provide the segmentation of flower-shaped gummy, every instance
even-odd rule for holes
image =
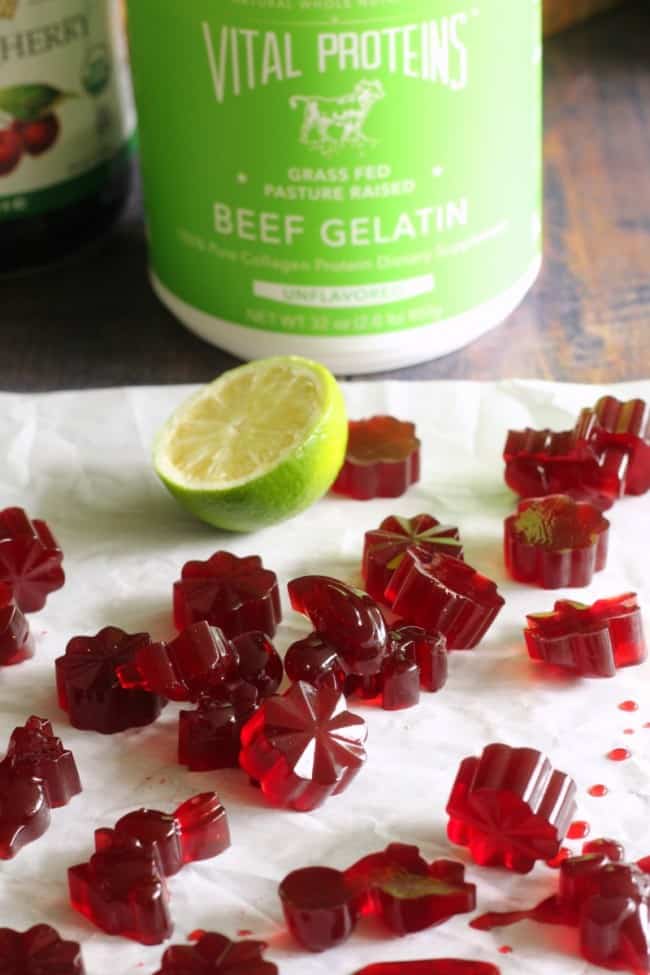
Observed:
[[[593,408],[587,408],[581,412],[576,425],[576,436],[588,441],[598,452],[615,459],[622,454],[629,459],[625,482],[625,493],[632,495],[643,494],[650,489],[650,408],[646,402],[640,399],[623,402],[612,396],[605,396],[600,399]]]
[[[524,633],[529,654],[533,660],[546,662],[575,672],[585,677],[606,678],[615,676],[617,669],[637,665],[647,660],[647,649],[640,610],[635,593],[627,593],[621,596],[598,600],[591,606],[563,599],[556,602],[553,612],[527,615],[528,626]]]
[[[63,586],[66,579],[62,568],[63,553],[45,521],[37,519],[31,521],[22,508],[14,507],[0,511],[0,580],[10,587],[17,605],[26,613],[42,609],[49,594]]]
[[[516,513],[505,520],[504,555],[507,569],[515,580],[549,589],[586,586],[591,582],[594,572],[602,570],[606,565],[608,547],[609,523],[599,510],[585,502],[577,502],[565,495],[552,495],[547,497],[527,500],[520,502]]]
[[[504,605],[504,601],[497,590],[496,584],[459,559],[439,554],[432,554],[418,547],[411,547],[407,552],[391,579],[386,590],[386,598],[393,612],[403,620],[436,634],[444,635],[448,650],[471,649],[479,643]]]
[[[69,713],[71,724],[76,727],[111,734],[133,727],[143,726],[155,721],[165,703],[160,696],[138,689],[124,689],[118,680],[117,669],[126,664],[132,664],[139,650],[151,644],[151,637],[147,633],[129,634],[116,627],[106,627],[94,636],[78,636],[70,640],[63,656],[56,659],[56,678],[60,707]]]
[[[17,664],[34,655],[34,643],[27,620],[22,611],[16,604],[9,586],[4,583],[0,582],[0,666],[5,666]]]
[[[443,525],[430,515],[421,514],[409,519],[397,516],[391,516],[385,519],[377,530],[367,532],[365,536],[362,570],[362,574],[367,592],[380,603],[384,601],[386,588],[394,572],[401,562],[408,548],[415,545],[432,554],[437,552],[460,558],[464,556],[458,528],[447,525]]]
[[[503,744],[492,744],[485,748],[480,758],[468,757],[462,762],[447,805],[449,838],[452,842],[468,848],[475,862],[482,866],[502,866],[519,873],[529,873],[537,860],[550,860],[556,856],[576,811],[576,785],[566,774],[554,770],[546,757],[533,748],[512,748]]]
[[[86,975],[79,943],[63,940],[55,929],[45,924],[37,924],[23,933],[7,928],[0,928],[0,972],[4,975]]]
[[[417,437],[414,424],[402,421],[390,416],[375,416],[369,419],[350,422],[348,444],[345,462],[331,490],[358,500],[366,500],[377,497],[393,498],[403,495],[420,477],[420,441]]]
[[[163,956],[160,969],[154,975],[279,975],[277,966],[263,958],[263,953],[267,946],[264,942],[252,941],[244,941],[234,942],[223,935],[206,931],[194,945],[174,945],[167,949]]]
[[[321,805],[329,796],[339,794],[347,788],[363,766],[366,756],[364,745],[367,733],[365,721],[346,710],[345,698],[335,690],[327,687],[318,689],[302,682],[291,686],[284,695],[266,699],[242,730],[241,766],[253,780],[259,782],[264,795],[271,803],[301,811],[309,811]]]
[[[276,573],[264,568],[259,556],[238,557],[225,551],[219,551],[206,561],[190,561],[183,566],[181,578],[174,583],[173,594],[175,623],[179,630],[203,620],[221,629],[229,639],[250,631],[262,631],[272,638],[281,619],[280,596]]]

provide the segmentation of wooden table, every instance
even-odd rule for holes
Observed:
[[[641,0],[550,41],[547,46],[546,175],[546,256],[543,274],[530,297],[506,324],[459,353],[393,375],[403,378],[488,379],[507,377],[535,377],[556,380],[605,382],[650,376],[650,16],[648,0]],[[0,388],[27,391],[133,384],[206,381],[236,361],[187,333],[155,299],[148,286],[140,200],[137,190],[115,236],[62,266],[1,283],[2,355],[0,359]]]

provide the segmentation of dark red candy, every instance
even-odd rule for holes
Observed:
[[[238,768],[241,730],[259,705],[259,695],[255,686],[244,681],[232,685],[228,683],[200,696],[195,710],[179,712],[178,761],[193,771],[206,771],[224,768]]]
[[[504,601],[497,590],[496,584],[465,563],[453,557],[430,553],[418,547],[409,548],[386,589],[386,598],[393,612],[406,622],[417,625],[430,632],[444,636],[448,650],[471,649],[479,643],[504,605]]]
[[[23,727],[15,728],[10,738],[7,752],[2,764],[11,768],[20,775],[42,779],[50,808],[56,808],[64,806],[76,795],[83,791],[73,753],[64,747],[62,741],[54,735],[51,722],[32,715]]]
[[[154,845],[145,845],[133,838],[108,829],[100,829],[95,832],[96,851],[89,861],[69,868],[68,876],[71,905],[94,924],[109,934],[123,936],[147,945],[158,944],[170,936],[173,930],[169,908],[169,899],[160,859]]]
[[[347,882],[345,874],[329,867],[308,867],[291,872],[281,883],[279,893],[288,927],[295,940],[308,951],[321,952],[344,942],[350,937],[356,925],[358,916],[357,893]]]
[[[386,710],[398,710],[410,708],[418,704],[420,696],[420,670],[417,662],[413,655],[400,651],[392,653],[386,661],[382,670],[381,680],[382,686],[382,707]]]
[[[375,416],[369,419],[350,421],[348,445],[345,461],[332,490],[358,500],[366,500],[377,497],[393,498],[403,495],[420,477],[420,441],[417,437],[414,424],[402,421],[390,416]]]
[[[328,686],[343,692],[346,686],[347,669],[337,650],[318,633],[314,632],[304,639],[295,642],[288,648],[284,661],[287,677],[293,682],[303,681],[317,688]]]
[[[430,865],[421,857],[417,847],[397,843],[390,845],[382,852],[365,857],[348,869],[345,875],[348,886],[357,891],[360,914],[378,916],[394,934],[403,935],[440,924],[457,914],[470,912],[476,907],[476,887],[465,882],[465,868],[461,863],[445,860],[436,861]]]
[[[282,681],[284,672],[282,660],[277,651],[264,632],[256,631],[242,634],[234,638],[231,643],[236,662],[235,667],[237,679],[253,685],[257,690],[260,698],[269,697],[276,693]]]
[[[524,632],[529,654],[533,660],[542,661],[571,670],[586,677],[603,678],[615,676],[617,669],[643,663],[647,657],[647,649],[640,610],[635,593],[627,593],[621,596],[599,600],[590,606],[566,600],[557,601],[553,612],[528,615],[528,628]]]
[[[622,451],[629,457],[629,462],[624,493],[632,495],[643,494],[650,489],[650,409],[644,401],[639,399],[623,402],[612,396],[606,396],[601,398],[593,408],[583,410],[576,425],[576,435],[591,443],[598,452],[615,456]]]
[[[55,929],[45,924],[38,924],[22,933],[8,928],[0,928],[0,972],[4,975],[85,975],[85,969],[79,944],[71,941],[64,941]]]
[[[225,680],[235,665],[235,659],[231,645],[220,630],[204,621],[190,625],[174,640],[168,643],[143,643],[135,654],[133,660],[118,668],[118,677],[122,687],[140,689],[177,701],[193,700],[203,691]]]
[[[445,686],[448,675],[448,658],[446,640],[440,633],[429,633],[420,627],[405,625],[396,628],[390,631],[393,654],[406,655],[415,660],[418,666],[420,687],[427,692],[434,693],[440,690]]]
[[[29,625],[23,613],[15,603],[10,588],[4,583],[0,583],[0,666],[5,666],[17,664],[33,656],[34,652],[34,644]]]
[[[554,495],[520,502],[516,513],[505,521],[504,552],[506,566],[513,578],[520,582],[537,585],[548,589],[586,586],[591,582],[594,572],[604,569],[607,558],[609,523],[599,510],[584,502],[577,502],[565,495]]]
[[[597,892],[584,903],[580,918],[580,946],[583,957],[593,964],[616,970],[624,969],[638,973],[650,973],[650,878],[634,865],[621,863],[612,863],[601,867]]]
[[[116,824],[114,829],[116,836],[130,838],[138,841],[146,851],[158,857],[164,875],[169,876],[178,872],[184,864],[198,860],[208,859],[220,854],[231,845],[227,814],[216,793],[206,793],[194,797],[184,803],[172,814],[146,809],[139,809],[124,816]]]
[[[233,942],[221,934],[205,932],[194,945],[175,945],[168,948],[163,955],[160,968],[154,975],[278,975],[277,965],[263,959],[263,953],[267,946],[264,942],[252,941]]]
[[[116,627],[107,627],[94,636],[78,636],[70,640],[63,656],[56,659],[56,677],[60,707],[69,712],[71,724],[76,727],[110,734],[149,724],[157,718],[164,704],[160,696],[141,690],[131,690],[121,687],[117,674],[118,667],[133,663],[138,652],[152,643],[147,633],[129,634]]]
[[[63,586],[66,579],[62,568],[63,553],[46,523],[38,519],[31,521],[23,509],[14,507],[0,511],[0,580],[8,585],[19,608],[26,613],[42,609],[49,594]]]
[[[500,970],[495,966],[489,963],[456,959],[437,959],[375,963],[357,971],[354,975],[500,975]]]
[[[205,562],[189,561],[183,567],[180,580],[173,584],[174,616],[177,627],[183,629],[193,623],[204,621],[222,630],[229,639],[251,631],[261,631],[272,637],[281,619],[280,596],[276,574],[263,567],[261,558],[254,556],[241,558],[224,551],[219,551]]]
[[[381,610],[370,596],[336,579],[315,575],[297,578],[290,582],[288,587],[292,608],[309,618],[315,629],[325,641],[337,650],[350,673],[362,676],[369,676],[379,673],[388,648],[388,634]]]
[[[43,780],[22,773],[4,761],[0,765],[0,859],[11,859],[26,845],[40,838],[46,831],[51,823],[50,807]]]
[[[266,699],[242,730],[240,764],[252,779],[260,784],[263,794],[271,803],[307,812],[318,807],[330,796],[339,794],[347,788],[361,769],[367,757],[364,748],[367,731],[364,719],[347,711],[344,697],[331,688],[316,689],[302,681],[291,686],[284,695]]]
[[[437,552],[460,558],[464,556],[458,528],[443,525],[430,515],[421,514],[409,519],[397,516],[391,516],[383,520],[378,530],[366,532],[365,538],[362,568],[362,574],[367,592],[380,603],[384,601],[386,588],[394,572],[398,567],[409,547],[416,545],[433,554]]]
[[[533,748],[512,748],[503,744],[492,744],[485,748],[480,758],[470,757],[462,761],[447,807],[449,817],[448,836],[452,842],[468,848],[475,862],[482,866],[502,866],[519,873],[529,873],[537,860],[549,861],[557,855],[576,811],[576,785],[566,774],[554,770],[547,758]]]

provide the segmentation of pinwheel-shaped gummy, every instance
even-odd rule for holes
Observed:
[[[591,582],[594,572],[602,570],[606,565],[608,547],[609,523],[599,510],[585,502],[577,502],[565,495],[552,495],[547,497],[527,500],[520,502],[516,513],[506,519],[504,531],[504,555],[506,566],[515,580],[549,589],[586,586]]]
[[[485,748],[480,758],[468,757],[462,762],[447,805],[449,818],[448,835],[452,842],[468,847],[475,862],[482,866],[502,866],[519,873],[529,873],[537,860],[549,860],[556,856],[576,810],[576,785],[566,774],[553,770],[549,760],[539,752],[530,748],[512,748],[503,744],[493,744]]]
[[[98,731],[105,734],[112,734],[129,728],[147,725],[158,717],[164,702],[160,696],[137,689],[124,689],[120,684],[117,673],[118,668],[127,664],[132,664],[138,652],[152,643],[147,633],[129,634],[116,627],[106,627],[93,636],[77,636],[70,640],[63,656],[56,659],[56,677],[59,702],[62,709],[68,711],[72,725],[78,728]]]
[[[546,662],[575,672],[585,677],[606,678],[615,676],[617,669],[640,664],[648,657],[640,610],[635,593],[627,593],[621,596],[598,600],[592,606],[565,600],[556,601],[553,612],[527,615],[528,626],[524,633],[529,654],[533,660]]]
[[[147,945],[158,944],[170,936],[172,931],[168,894],[161,862],[155,844],[144,844],[131,836],[108,829],[100,829],[95,832],[96,851],[88,862],[70,867],[68,871],[69,892],[72,906],[94,924],[109,934],[123,936]]]
[[[4,975],[86,975],[79,943],[63,940],[55,929],[45,924],[37,924],[23,933],[7,928],[0,928],[0,972]]]
[[[403,495],[420,477],[420,441],[417,437],[414,424],[401,421],[391,416],[382,415],[349,423],[349,437],[345,462],[331,490],[358,500],[367,500],[377,497],[393,498]]]
[[[0,666],[7,666],[17,664],[32,656],[34,652],[34,644],[29,625],[22,611],[16,604],[9,586],[4,583],[0,582]]]
[[[271,803],[301,811],[308,811],[320,806],[329,796],[339,794],[347,788],[360,770],[366,759],[364,746],[367,730],[364,719],[347,711],[344,697],[331,688],[317,689],[300,681],[291,687],[284,695],[268,698],[242,729],[240,764],[253,780],[259,782],[263,793]]]
[[[167,949],[162,958],[161,967],[155,975],[278,975],[278,969],[276,965],[264,959],[263,954],[267,946],[264,942],[254,941],[246,941],[234,942],[219,933],[205,932],[195,945],[174,945]]]
[[[281,619],[280,597],[276,573],[264,568],[260,556],[250,556],[241,558],[224,551],[219,551],[206,561],[189,561],[183,567],[180,580],[174,583],[173,593],[175,622],[179,630],[203,620],[221,629],[229,639],[250,631],[261,631],[272,638]]]
[[[578,419],[575,431],[577,437],[587,442],[602,456],[609,459],[608,463],[613,467],[621,456],[625,456],[628,463],[624,485],[625,493],[631,495],[643,494],[650,489],[650,407],[641,398],[623,402],[611,395],[600,398],[594,407],[583,410]]]
[[[497,591],[497,585],[460,560],[446,555],[432,554],[417,546],[409,548],[386,588],[386,598],[394,613],[407,622],[444,637],[449,650],[471,649],[479,643],[504,605],[504,601]]]
[[[384,601],[386,588],[394,572],[399,566],[408,548],[415,545],[433,554],[437,552],[460,558],[464,556],[458,528],[447,525],[443,525],[430,515],[421,514],[409,519],[397,516],[391,516],[385,519],[377,530],[367,532],[365,538],[362,568],[362,573],[366,589],[373,598],[380,602]]]
[[[26,613],[42,609],[49,594],[63,586],[66,579],[62,568],[63,553],[46,523],[38,519],[31,521],[23,509],[13,506],[0,511],[0,580],[8,585],[19,608]]]

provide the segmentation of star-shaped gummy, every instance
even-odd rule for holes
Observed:
[[[66,579],[62,568],[63,553],[46,523],[38,519],[31,521],[23,509],[14,507],[0,511],[0,580],[8,585],[19,608],[26,613],[42,609],[49,594],[63,586]]]
[[[76,727],[110,734],[151,723],[158,717],[164,702],[160,696],[137,689],[129,690],[121,687],[117,673],[118,667],[133,663],[136,655],[142,648],[151,645],[151,637],[147,633],[129,634],[116,627],[106,627],[94,636],[78,636],[71,639],[66,647],[65,654],[56,660],[56,678],[60,707],[69,713],[71,723]]]
[[[585,502],[577,502],[565,495],[552,495],[520,502],[516,513],[505,520],[504,553],[506,566],[515,580],[549,589],[586,586],[591,582],[594,572],[602,570],[606,565],[608,547],[609,523],[599,510]]]
[[[556,601],[553,612],[527,615],[528,626],[524,633],[529,654],[532,659],[562,667],[586,677],[606,678],[615,676],[617,669],[640,664],[648,657],[640,610],[635,593],[627,593],[621,596],[596,601],[591,606],[566,600]]]
[[[234,942],[219,933],[205,932],[195,945],[174,945],[166,950],[161,961],[161,967],[154,975],[277,975],[278,971],[277,965],[263,959],[263,953],[267,946],[264,942],[252,941]]]
[[[377,497],[397,497],[402,495],[420,478],[420,441],[417,437],[414,424],[401,421],[391,416],[382,415],[349,423],[349,436],[345,462],[331,490],[358,500],[366,500]]]
[[[611,457],[614,463],[621,454],[627,458],[628,466],[625,481],[625,494],[641,495],[650,489],[650,407],[641,398],[623,402],[612,396],[604,396],[592,407],[582,411],[576,425],[576,436],[590,443],[596,451],[607,457]]]
[[[367,730],[364,719],[347,711],[345,698],[332,688],[317,689],[300,681],[291,687],[284,695],[268,698],[242,729],[240,764],[252,779],[260,784],[263,794],[271,803],[301,811],[309,811],[321,805],[330,796],[342,793],[359,772],[366,759],[364,746]]]
[[[537,860],[549,861],[556,856],[576,811],[576,785],[566,774],[554,770],[546,757],[533,748],[512,748],[503,744],[492,744],[485,748],[480,758],[468,757],[462,762],[447,805],[449,839],[454,843],[468,848],[475,862],[482,866],[502,866],[519,873],[529,873]]]
[[[0,928],[0,972],[4,975],[86,975],[79,944],[71,941],[64,941],[55,929],[45,924],[39,924],[22,933],[8,928]]]
[[[0,582],[0,666],[7,666],[17,664],[32,656],[34,652],[34,644],[29,625],[23,613],[16,604],[9,586],[4,583]]]
[[[262,560],[257,556],[239,557],[224,551],[219,551],[206,561],[190,561],[183,566],[181,578],[174,583],[173,593],[175,622],[178,629],[183,629],[193,623],[204,621],[221,629],[229,639],[251,631],[260,631],[272,638],[281,619],[281,609],[278,583],[275,573],[263,567]]]
[[[384,601],[386,588],[394,572],[399,566],[408,548],[415,545],[433,554],[438,552],[460,558],[464,556],[458,528],[447,525],[443,525],[430,515],[421,514],[409,519],[397,516],[391,516],[383,520],[378,530],[366,532],[362,565],[362,574],[367,592],[380,603]]]

